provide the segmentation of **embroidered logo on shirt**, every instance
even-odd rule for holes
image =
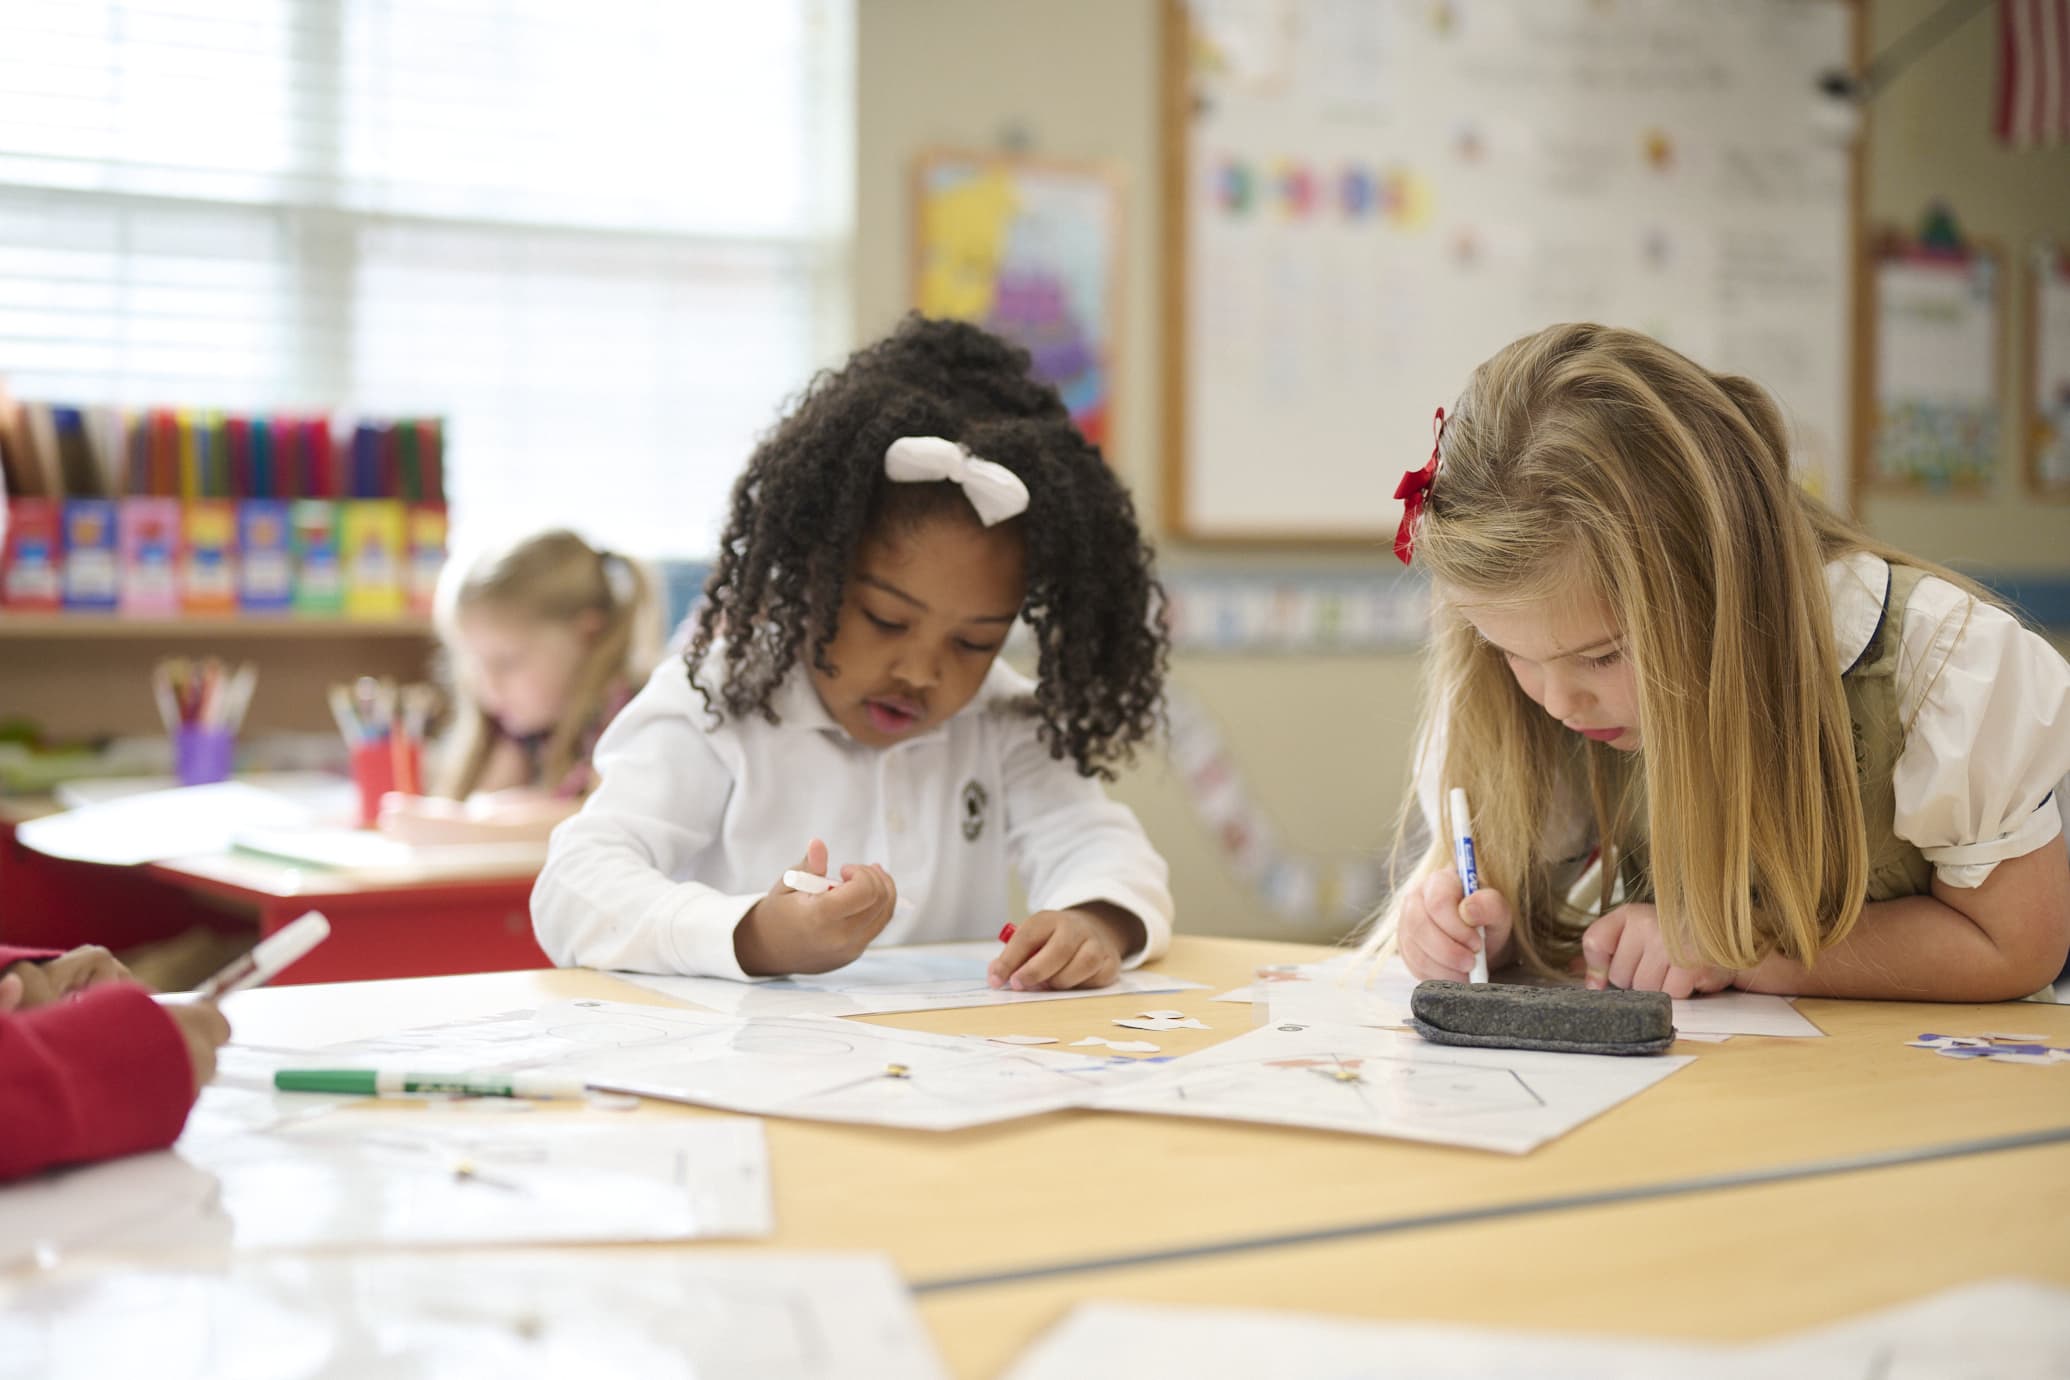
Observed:
[[[975,842],[983,831],[989,798],[986,790],[978,780],[972,779],[966,783],[962,791],[962,833],[967,841]]]

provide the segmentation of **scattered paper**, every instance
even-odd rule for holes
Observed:
[[[1007,1373],[1006,1380],[1078,1380],[1087,1375],[1185,1375],[1191,1380],[1249,1380],[1268,1375],[1327,1375],[1344,1380],[1378,1380],[1398,1376],[1451,1380],[1494,1375],[1529,1375],[1538,1380],[1648,1380],[1665,1375],[1694,1380],[1764,1380],[1776,1376],[1948,1376],[1987,1373],[1997,1380],[2045,1380],[2062,1375],[2062,1358],[2070,1352],[2070,1289],[2013,1278],[1958,1288],[1883,1312],[1775,1342],[1735,1346],[1360,1321],[1349,1318],[1217,1307],[1106,1302],[1082,1304],[1032,1346]]]
[[[1411,997],[1418,982],[1396,956],[1360,984],[1353,969],[1333,961],[1305,980],[1275,983],[1265,987],[1271,1022],[1343,1024],[1390,1028],[1406,1027],[1411,1015]],[[1677,1038],[1735,1035],[1812,1038],[1824,1036],[1786,997],[1733,991],[1676,1000],[1673,1004],[1673,1019]],[[1519,985],[1556,985],[1536,980]]]
[[[246,829],[317,825],[321,817],[305,798],[262,789],[238,780],[127,796],[24,822],[16,832],[21,845],[55,858],[114,866],[129,866],[183,856],[225,851],[236,834]],[[343,817],[352,807],[352,784],[341,779],[335,782],[337,817]]]
[[[1154,1053],[1160,1051],[1160,1047],[1152,1042],[1127,1040],[1115,1041],[1096,1036],[1089,1036],[1073,1042],[1073,1047],[1098,1046],[1129,1053]]]
[[[798,1380],[868,1380],[889,1375],[934,1380],[947,1375],[893,1265],[877,1255],[595,1249],[252,1257],[217,1270],[189,1265],[60,1272],[23,1281],[6,1294],[0,1312],[0,1380],[96,1380],[117,1375],[149,1375],[154,1380],[213,1380],[233,1371],[294,1380],[339,1380],[368,1375],[435,1375],[453,1380],[543,1380],[573,1374],[669,1377],[762,1376]]]
[[[1415,1035],[1360,1027],[1274,1023],[1164,1064],[1156,1075],[1116,1089],[1092,1104],[1112,1110],[1252,1121],[1403,1138],[1520,1154],[1535,1149],[1652,1086],[1694,1060],[1689,1056],[1618,1058],[1533,1051],[1469,1049],[1429,1044]]]
[[[1675,1033],[1675,1040],[1680,1041],[1687,1041],[1701,1043],[1725,1043],[1734,1037],[1728,1034],[1683,1031],[1678,1029]]]
[[[326,1066],[401,1062],[434,1072],[460,1068],[549,1071],[578,1076],[602,1089],[759,1114],[948,1131],[1081,1105],[1109,1085],[1104,1059],[814,1016],[739,1018],[682,1008],[585,1000],[414,1029],[323,1050]]]
[[[437,1109],[371,1109],[280,1120],[265,1129],[247,1091],[210,1088],[174,1149],[61,1171],[0,1188],[0,1266],[82,1250],[188,1249],[200,1252],[266,1247],[663,1241],[768,1235],[774,1227],[766,1149],[759,1122],[734,1118],[610,1118],[489,1116]]]
[[[969,1008],[1119,995],[1136,995],[1198,989],[1205,985],[1145,970],[1129,972],[1108,988],[1034,992],[992,988],[988,981],[988,964],[999,952],[996,942],[976,942],[877,948],[836,972],[756,983],[734,982],[726,979],[618,973],[612,975],[665,996],[733,1016],[836,1016]]]
[[[409,844],[370,830],[353,828],[241,829],[229,840],[233,848],[301,865],[351,873],[359,881],[398,884],[478,878],[519,877],[537,873],[545,862],[546,841],[425,844]]]
[[[1059,1042],[1057,1037],[1034,1035],[999,1035],[978,1037],[997,1043],[1013,1045],[1030,1046],[1054,1044]]]
[[[2040,1042],[2043,1037],[2010,1036],[2006,1035],[1952,1036],[1927,1033],[1908,1043],[1911,1047],[1928,1049],[1944,1056],[1959,1059],[1987,1059],[1997,1062],[2040,1065],[2070,1062],[2070,1047],[2053,1047]]]

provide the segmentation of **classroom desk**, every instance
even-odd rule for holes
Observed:
[[[228,852],[167,860],[141,868],[143,875],[169,892],[250,918],[263,939],[310,909],[321,910],[332,923],[332,937],[278,979],[282,984],[310,984],[535,969],[552,963],[534,940],[528,901],[537,872],[529,869],[502,876],[404,884],[359,880],[350,873],[305,867],[254,854]]]
[[[281,984],[305,984],[543,968],[552,962],[532,938],[528,898],[537,872],[528,869],[501,876],[406,884],[364,881],[342,873],[233,850],[132,867],[115,867],[50,858],[20,844],[16,826],[59,807],[47,798],[0,801],[0,941],[26,947],[69,948],[93,942],[117,951],[173,937],[197,925],[264,938],[310,909],[322,909],[334,925],[332,939],[280,978]]]
[[[940,1346],[959,1375],[988,1375],[1075,1299],[1108,1295],[1298,1306],[1376,1316],[1426,1316],[1679,1336],[1760,1336],[1997,1272],[2070,1279],[2063,1195],[2070,1155],[2061,1144],[1746,1188],[1709,1188],[1627,1204],[1504,1216],[1506,1205],[1716,1175],[1742,1174],[2070,1127],[2070,1086],[2064,1070],[1955,1061],[1904,1044],[1922,1031],[2032,1030],[2070,1044],[2070,1008],[2037,1004],[1980,1007],[1805,1001],[1801,1007],[1829,1038],[1678,1046],[1697,1060],[1648,1092],[1533,1154],[1517,1157],[1296,1129],[1075,1111],[944,1135],[773,1119],[767,1122],[781,1249],[884,1249],[917,1287]],[[493,974],[242,993],[228,1005],[239,1040],[268,1044],[329,1042],[427,1022],[581,996],[639,1002],[659,999],[600,973],[567,971]],[[1211,984],[1203,991],[866,1018],[945,1033],[1115,1034],[1109,1020],[1154,1006],[1185,1010],[1215,1028],[1155,1035],[1165,1054],[1205,1047],[1250,1027],[1254,1008],[1208,1000],[1266,963],[1315,959],[1326,951],[1310,946],[1181,937],[1163,968]],[[1471,1209],[1497,1214],[1477,1223],[1368,1234],[1329,1244],[1275,1246],[1271,1237]],[[1097,1270],[1101,1258],[1223,1243],[1236,1249],[1201,1260]],[[1034,1282],[981,1283],[977,1277],[1049,1268],[1073,1272]],[[717,1114],[649,1103],[640,1116]],[[1447,1280],[1493,1281],[1477,1298]]]

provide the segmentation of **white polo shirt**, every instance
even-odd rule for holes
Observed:
[[[729,715],[715,727],[681,660],[671,657],[609,726],[595,750],[599,784],[580,812],[556,829],[531,903],[540,946],[560,965],[744,978],[732,942],[739,920],[800,860],[813,837],[826,841],[832,870],[846,863],[882,863],[898,887],[899,907],[876,943],[885,945],[990,938],[1010,919],[1008,867],[1018,869],[1032,911],[1107,901],[1137,915],[1147,931],[1147,945],[1127,960],[1130,967],[1166,952],[1173,922],[1167,868],[1132,813],[1039,742],[1029,679],[997,660],[973,700],[946,723],[884,749],[856,743],[829,715],[803,670],[795,670],[771,697],[781,723]],[[704,677],[714,683],[724,672],[715,649]]]

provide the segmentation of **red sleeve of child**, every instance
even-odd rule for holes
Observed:
[[[59,956],[62,951],[51,949],[21,948],[0,945],[0,974],[15,963],[41,961]]]
[[[195,1091],[190,1060],[179,1027],[143,989],[128,984],[107,984],[62,1002],[0,1017],[0,1180],[57,1165],[170,1146],[183,1128]]]

